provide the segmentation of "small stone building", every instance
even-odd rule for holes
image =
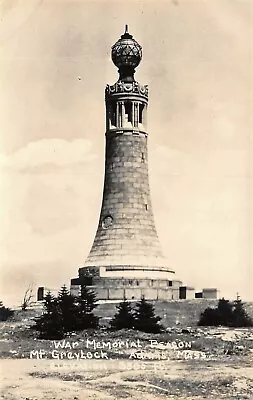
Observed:
[[[202,291],[202,298],[209,299],[217,299],[219,294],[219,292],[217,288],[203,288]]]
[[[187,286],[180,286],[179,291],[179,297],[180,299],[184,299],[191,300],[195,298],[195,288]]]

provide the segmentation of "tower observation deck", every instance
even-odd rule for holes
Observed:
[[[113,62],[118,68],[119,78],[115,84],[106,86],[105,93],[106,117],[106,133],[105,169],[103,197],[99,221],[94,241],[89,254],[83,266],[79,268],[79,278],[71,280],[71,291],[75,293],[82,282],[96,291],[99,299],[110,299],[139,298],[144,295],[148,299],[159,299],[176,298],[180,281],[173,280],[174,273],[168,265],[161,248],[156,229],[153,214],[149,187],[147,143],[148,139],[147,120],[148,98],[148,87],[137,82],[134,77],[134,73],[142,58],[142,48],[129,33],[126,25],[126,31],[112,47],[111,57]]]

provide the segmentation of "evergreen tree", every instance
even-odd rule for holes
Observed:
[[[217,326],[221,325],[226,326],[232,326],[232,321],[233,317],[232,313],[233,309],[233,305],[229,302],[230,301],[223,298],[219,300],[218,305],[216,308],[212,308],[208,307],[201,313],[200,318],[198,324],[200,326]]]
[[[92,290],[88,288],[84,285],[82,285],[81,288],[80,298],[82,301],[82,305],[85,312],[89,313],[93,311],[97,306],[97,302],[96,293]]]
[[[98,326],[99,321],[99,317],[95,316],[92,311],[97,307],[97,301],[95,292],[93,290],[89,289],[84,285],[83,286],[82,284],[81,289],[80,297],[76,299],[77,303],[77,318],[78,320],[77,325],[77,329],[97,328]]]
[[[47,312],[50,314],[55,311],[55,306],[57,301],[55,297],[54,297],[50,291],[48,291],[44,299],[44,307],[45,307]]]
[[[248,327],[253,326],[253,322],[252,320],[246,311],[243,303],[240,299],[238,299],[234,301],[234,307],[232,315],[233,319],[233,327]]]
[[[216,326],[221,325],[231,327],[242,327],[253,326],[253,322],[245,310],[242,301],[238,299],[232,303],[223,298],[218,301],[218,307],[213,309],[208,307],[201,315],[199,320],[198,325],[205,326]]]
[[[116,330],[125,329],[132,329],[135,325],[135,320],[130,302],[127,302],[125,298],[123,302],[122,302],[116,307],[118,311],[116,313],[110,323],[111,328]]]
[[[201,314],[198,323],[199,326],[216,326],[220,325],[220,319],[218,316],[217,308],[215,308],[207,307]]]
[[[63,338],[64,334],[63,323],[63,319],[61,309],[58,304],[57,299],[54,298],[50,292],[48,292],[45,297],[44,304],[45,309],[45,313],[40,317],[36,319],[36,323],[34,329],[40,332],[40,338],[52,340],[59,340]]]
[[[64,332],[70,332],[75,330],[78,329],[79,322],[78,315],[78,306],[76,298],[70,294],[66,287],[66,285],[63,285],[58,293],[57,302],[60,308],[63,320],[63,326]]]
[[[13,315],[14,311],[9,308],[4,306],[1,300],[0,303],[0,321],[6,321]]]
[[[231,326],[232,326],[233,322],[233,304],[228,300],[226,300],[223,298],[219,300],[217,310],[217,315],[218,325]]]
[[[143,296],[141,300],[141,301],[136,304],[136,309],[134,315],[135,319],[134,324],[134,328],[141,331],[153,333],[158,333],[162,331],[163,327],[159,324],[157,323],[162,319],[158,316],[155,316],[155,312],[154,308],[152,304],[147,302]]]

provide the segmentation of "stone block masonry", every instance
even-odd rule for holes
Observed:
[[[106,155],[104,189],[102,206],[98,228],[92,248],[86,262],[87,266],[115,265],[128,264],[130,260],[135,260],[134,263],[145,266],[152,264],[166,267],[166,262],[160,246],[155,226],[152,210],[148,177],[147,146],[147,137],[141,136],[112,135],[106,137]],[[110,222],[109,226],[103,225],[107,217]]]

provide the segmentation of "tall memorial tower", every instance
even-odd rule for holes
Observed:
[[[163,299],[178,298],[180,281],[173,279],[174,273],[168,265],[161,248],[155,226],[151,202],[148,172],[148,155],[147,150],[148,132],[147,127],[148,87],[137,82],[134,77],[135,69],[139,64],[142,58],[142,48],[129,33],[127,26],[125,32],[121,37],[112,47],[111,57],[113,62],[118,69],[119,77],[115,84],[106,86],[105,93],[106,117],[106,132],[105,169],[103,198],[99,221],[94,241],[89,254],[83,266],[79,268],[79,277],[71,280],[71,292],[76,293],[82,283],[95,290],[99,299],[139,299],[143,295],[148,299]]]

